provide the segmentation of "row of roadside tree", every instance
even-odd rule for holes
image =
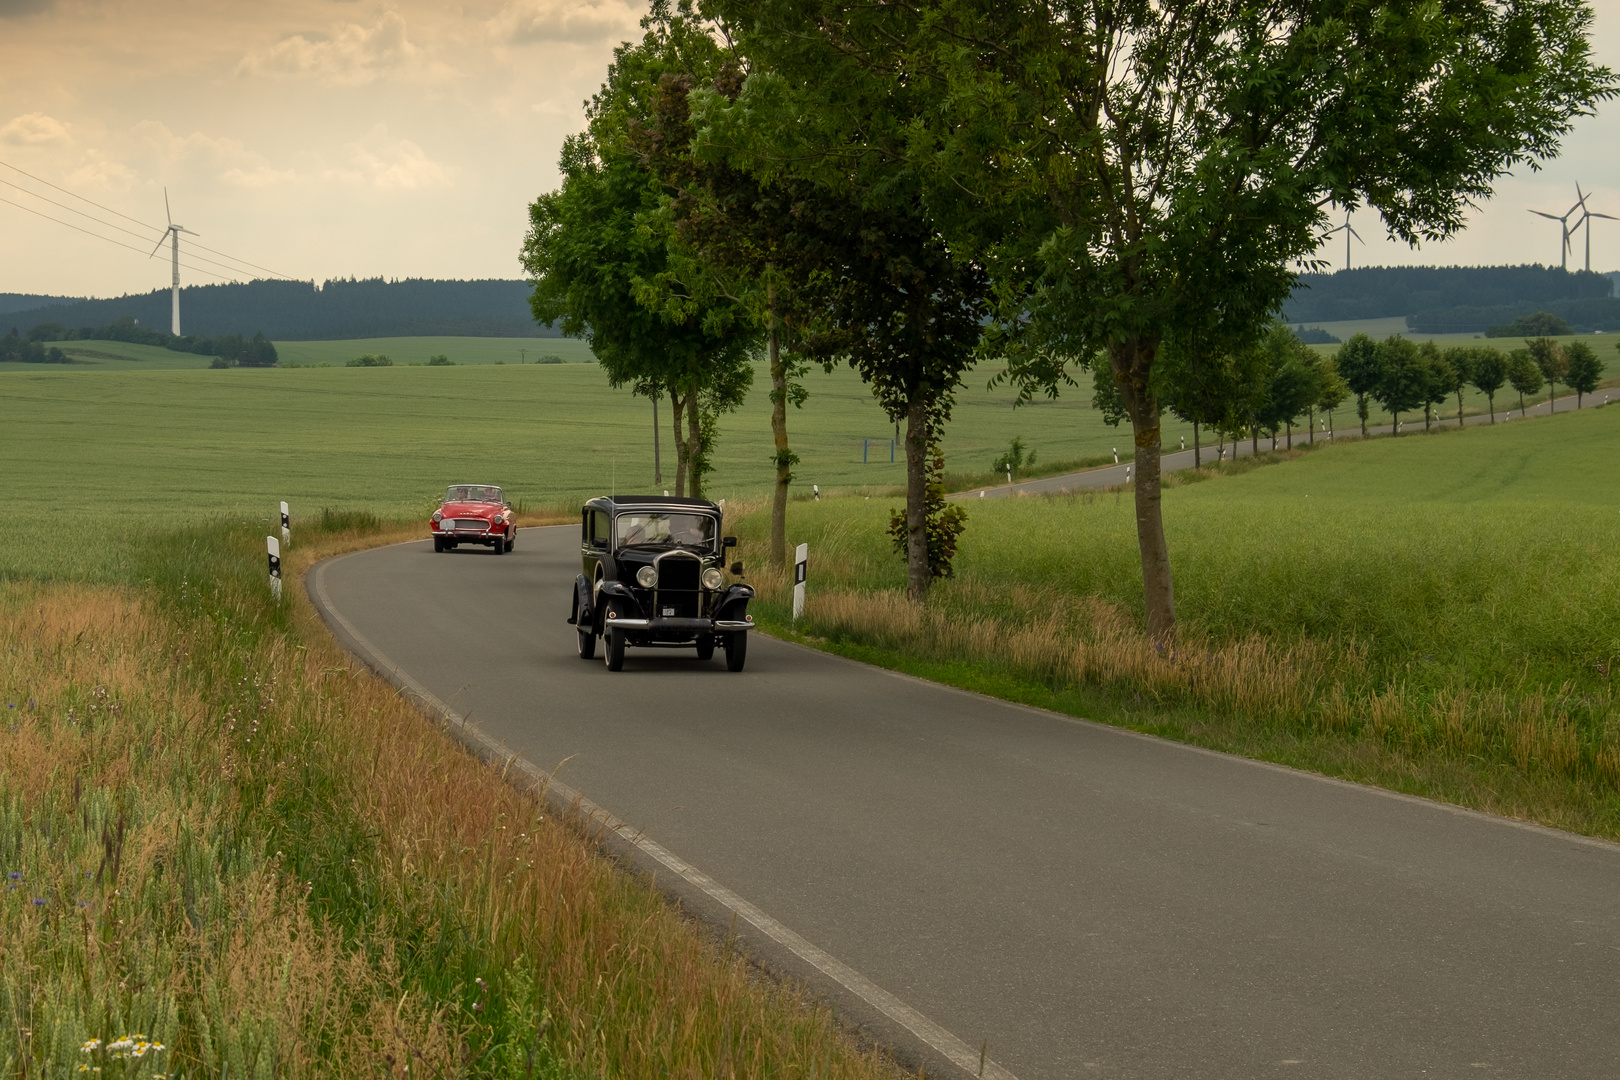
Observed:
[[[1134,434],[1138,531],[1148,633],[1165,643],[1174,635],[1174,597],[1160,504],[1160,416],[1166,406],[1218,428],[1227,418],[1209,412],[1237,358],[1260,351],[1302,265],[1309,265],[1336,208],[1375,207],[1392,234],[1412,243],[1449,237],[1504,171],[1552,156],[1574,120],[1620,90],[1620,80],[1590,58],[1591,11],[1582,0],[1508,0],[1492,5],[1301,3],[1081,0],[1011,6],[999,0],[703,0],[656,0],[640,41],[622,46],[560,160],[561,187],[534,202],[523,252],[537,321],[588,337],[611,381],[670,404],[677,427],[677,486],[700,493],[716,419],[746,394],[756,353],[769,357],[777,469],[770,560],[785,562],[785,510],[794,459],[787,433],[788,406],[802,404],[804,365],[851,363],[904,433],[908,496],[896,527],[914,597],[945,567],[961,519],[939,498],[940,442],[958,386],[981,358],[1025,400],[1104,380]]]

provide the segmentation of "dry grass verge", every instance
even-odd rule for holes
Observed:
[[[81,1064],[131,1076],[355,1076],[874,1077],[894,1075],[884,1060],[851,1045],[826,1010],[756,976],[742,958],[708,942],[655,892],[596,853],[576,824],[555,819],[538,794],[512,789],[337,647],[297,589],[278,610],[263,595],[255,536],[203,534],[180,539],[151,569],[151,590],[20,585],[0,589],[0,859],[10,887],[0,913],[0,1073],[17,1077],[74,1072]],[[289,572],[338,551],[422,535],[419,525],[311,533],[291,550]],[[138,1058],[114,1042],[138,1034],[148,1046]]]

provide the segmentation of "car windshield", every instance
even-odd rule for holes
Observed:
[[[649,545],[677,545],[689,547],[712,548],[716,527],[715,518],[704,514],[649,511],[619,514],[616,518],[616,531],[620,546]]]
[[[502,489],[496,486],[474,485],[452,485],[447,490],[444,502],[464,502],[500,504],[504,503]]]

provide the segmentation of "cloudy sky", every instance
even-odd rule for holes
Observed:
[[[340,276],[521,277],[516,260],[530,198],[556,184],[555,162],[562,138],[582,123],[581,103],[600,83],[614,43],[634,35],[643,4],[635,0],[470,0],[461,4],[390,0],[282,0],[271,4],[208,0],[0,0],[0,201],[0,229],[0,291],[93,296],[166,287],[167,261],[146,256],[163,222],[166,186],[176,221],[199,234],[186,263],[231,278],[216,253],[305,280]],[[1374,215],[1357,215],[1355,264],[1422,262],[1480,264],[1557,261],[1559,226],[1525,213],[1528,207],[1562,214],[1574,200],[1576,181],[1594,193],[1592,208],[1620,216],[1620,102],[1580,124],[1561,157],[1542,172],[1507,178],[1461,239],[1417,252],[1387,241]],[[1620,0],[1597,0],[1596,50],[1604,62],[1620,68]],[[1593,269],[1620,269],[1620,222],[1599,222],[1593,237]],[[143,249],[120,248],[44,219],[21,205]],[[40,198],[86,211],[139,235],[117,232]],[[1336,239],[1323,249],[1334,268],[1343,264],[1344,246]],[[218,280],[193,270],[181,271],[187,284]],[[57,189],[100,203],[101,210]]]

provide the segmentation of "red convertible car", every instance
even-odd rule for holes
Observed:
[[[499,486],[461,484],[449,486],[440,507],[432,514],[430,525],[435,552],[449,551],[462,544],[476,544],[493,548],[495,555],[509,552],[514,548],[516,530],[513,513]]]

